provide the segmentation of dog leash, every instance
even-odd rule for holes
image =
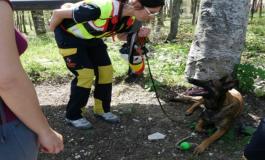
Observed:
[[[159,99],[158,95],[154,82],[151,71],[149,63],[147,54],[145,54],[146,60],[147,60],[148,68],[150,76],[153,86],[153,87],[155,91],[156,97],[163,112],[168,118],[174,122],[175,122],[183,124],[189,124],[195,122],[199,119],[200,119],[202,115],[204,112],[205,111],[201,112],[201,113],[198,118],[194,121],[188,122],[183,122],[175,120],[168,116],[168,115],[165,111]],[[136,35],[137,35],[137,38],[139,42],[139,39],[138,35],[139,29]],[[143,46],[142,43],[140,43],[142,49]],[[145,40],[146,42],[147,38],[147,36]]]

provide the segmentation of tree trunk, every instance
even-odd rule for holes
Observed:
[[[27,33],[25,24],[25,20],[24,11],[22,11],[22,17],[23,31],[26,35]]]
[[[167,12],[168,6],[167,8],[167,3],[165,1],[165,6],[163,8],[163,21],[167,16]]]
[[[157,27],[156,32],[159,32],[161,27],[164,27],[163,18],[163,8],[159,13],[157,17]]]
[[[195,0],[194,2],[193,9],[193,14],[192,21],[192,25],[195,25],[196,13],[197,1],[199,0]]]
[[[259,5],[260,8],[259,13],[259,17],[262,17],[262,10],[263,4],[263,0],[260,0],[260,7]]]
[[[30,11],[28,11],[28,17],[30,26],[30,30],[32,30],[32,24],[30,16]]]
[[[196,27],[195,34],[191,47],[188,58],[185,71],[185,78],[192,78],[204,80],[209,79],[219,79],[219,78],[232,73],[235,65],[240,63],[242,53],[244,46],[249,16],[250,0],[201,0],[200,9],[198,17],[198,23]]]
[[[138,32],[142,26],[142,22],[135,19],[135,21],[132,26],[131,32]]]
[[[41,35],[46,33],[46,30],[44,20],[43,11],[35,10],[37,11],[31,11],[32,15],[32,17],[35,29],[36,35]]]
[[[194,5],[194,1],[196,0],[191,0],[191,7],[190,5],[191,14],[193,14]]]
[[[23,31],[22,28],[23,24],[22,15],[20,11],[20,17],[19,15],[20,19],[19,30],[22,34]]]
[[[254,11],[255,5],[255,1],[257,0],[253,0],[252,3],[251,16],[251,20],[253,20]]]
[[[171,19],[172,15],[172,12],[173,0],[170,0],[170,4],[169,9],[170,13],[169,11],[169,16]]]
[[[151,22],[152,30],[155,31],[155,27],[156,17],[154,17]]]
[[[172,9],[172,14],[170,26],[170,32],[166,40],[167,42],[167,40],[171,40],[176,39],[176,38],[178,31],[178,25],[180,14],[180,8],[182,0],[174,0],[173,6]]]

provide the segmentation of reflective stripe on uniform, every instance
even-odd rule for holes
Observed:
[[[93,82],[94,76],[94,70],[92,69],[84,68],[80,70],[75,70],[78,72],[77,81],[77,86],[85,88],[91,88]]]
[[[112,16],[113,17],[118,15],[120,7],[120,2],[115,0],[113,1],[114,13]]]
[[[94,99],[94,112],[98,114],[104,114],[105,113],[103,109],[102,102],[102,101],[98,99]]]
[[[84,113],[85,106],[81,108],[81,113],[82,111],[81,115],[84,117],[83,111]]]
[[[59,48],[59,52],[63,57],[72,55],[77,53],[77,48],[71,48],[65,49]]]
[[[105,84],[112,83],[113,75],[113,70],[114,72],[113,67],[112,65],[107,65],[109,66],[99,66],[98,69],[98,75],[99,73],[98,80],[99,78],[98,83],[99,84]]]
[[[74,26],[68,29],[73,32],[70,33],[74,32],[72,33],[74,34],[80,38],[84,39],[88,39],[82,35],[81,31],[77,26],[76,24],[75,26]]]

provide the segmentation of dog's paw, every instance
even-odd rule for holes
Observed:
[[[200,155],[206,148],[204,146],[200,145],[196,147],[194,151],[194,154]]]
[[[194,112],[190,112],[188,109],[185,114],[186,117],[187,115],[187,117],[192,115],[193,113]]]

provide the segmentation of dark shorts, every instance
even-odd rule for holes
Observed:
[[[251,140],[245,149],[244,152],[245,159],[250,160],[265,160],[265,116],[261,121],[258,127],[256,132],[254,134]]]
[[[18,119],[11,122],[5,124],[6,141],[6,145],[0,145],[0,160],[36,160],[37,158],[38,150],[39,146],[38,141],[38,137],[36,133],[31,130],[26,126],[19,120]],[[2,125],[0,125],[0,135],[3,136],[3,132]]]

